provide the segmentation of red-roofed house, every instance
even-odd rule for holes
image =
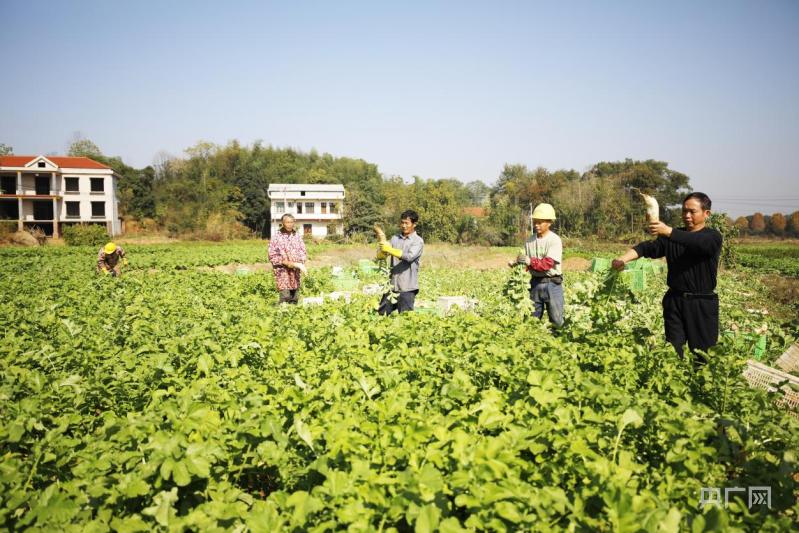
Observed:
[[[461,211],[461,215],[470,215],[476,218],[483,218],[488,216],[487,210],[481,207],[464,207]]]
[[[111,235],[121,234],[121,222],[118,216],[117,184],[120,176],[110,168],[86,157],[9,156],[0,156],[0,219],[18,220],[18,230],[37,225],[48,235],[59,236],[65,224],[85,223],[105,225]]]

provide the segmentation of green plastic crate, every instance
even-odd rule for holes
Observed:
[[[603,272],[609,270],[611,266],[611,261],[608,259],[594,257],[592,261],[590,269],[591,272]]]
[[[335,290],[338,291],[347,291],[354,290],[358,289],[359,285],[359,280],[354,278],[348,278],[338,277],[333,279],[332,283]]]
[[[758,337],[751,349],[750,355],[752,355],[755,359],[759,361],[766,351],[767,347],[767,335],[758,336]],[[755,337],[750,334],[730,331],[726,331],[722,334],[724,338],[733,339],[735,344],[753,343]]]
[[[640,259],[632,260],[625,264],[624,270],[632,271],[636,271],[643,270],[644,266],[647,261],[647,258],[638,258]]]
[[[235,272],[236,275],[248,275],[249,271],[249,270],[245,268],[246,269],[237,269]]]
[[[647,273],[641,270],[630,270],[622,272],[623,278],[632,292],[641,292],[646,289],[647,283]]]
[[[658,275],[662,273],[663,271],[662,261],[651,261],[652,271],[653,273]]]
[[[440,308],[434,307],[414,307],[413,312],[420,314],[441,315],[442,311]]]
[[[378,265],[373,262],[369,260],[361,259],[363,260],[359,260],[358,265],[361,272],[367,274],[377,273],[380,269]]]

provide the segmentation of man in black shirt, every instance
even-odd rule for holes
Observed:
[[[686,342],[699,362],[706,363],[706,359],[695,350],[705,351],[717,343],[719,326],[719,306],[718,297],[715,293],[718,266],[722,243],[722,235],[717,231],[706,227],[705,222],[710,213],[711,201],[707,195],[698,192],[689,194],[683,201],[682,216],[685,227],[674,229],[661,222],[649,222],[648,229],[650,234],[658,236],[656,240],[640,243],[613,261],[612,268],[622,270],[627,262],[641,257],[654,258],[666,257],[668,267],[667,284],[669,289],[663,299],[663,312],[666,340],[672,344],[679,355],[683,356],[683,347]]]

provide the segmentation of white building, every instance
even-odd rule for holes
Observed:
[[[65,225],[78,223],[103,224],[111,235],[121,234],[117,188],[119,177],[111,168],[85,157],[0,156],[0,219],[17,220],[19,230],[32,226],[39,226],[47,235],[60,236]]]
[[[280,227],[281,217],[285,214],[292,214],[295,218],[295,229],[303,234],[310,234],[316,237],[324,237],[328,235],[328,224],[336,223],[338,233],[343,233],[343,227],[341,223],[345,190],[343,185],[313,184],[270,184],[268,190],[268,195],[270,199],[270,236],[276,234]]]

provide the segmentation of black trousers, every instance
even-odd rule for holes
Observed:
[[[707,363],[705,357],[695,352],[698,350],[705,351],[717,343],[719,330],[719,302],[717,296],[688,299],[681,295],[670,291],[663,297],[663,314],[666,340],[672,344],[679,355],[683,356],[683,346],[687,343],[698,362]]]
[[[381,315],[388,315],[396,310],[400,313],[407,311],[411,311],[414,309],[415,297],[419,290],[413,290],[415,291],[399,292],[388,292],[384,294],[378,309],[378,313]],[[396,298],[396,301],[392,303],[389,296],[393,294]]]
[[[288,289],[279,291],[279,300],[278,305],[286,303],[296,305],[298,304],[299,294],[299,289]]]

